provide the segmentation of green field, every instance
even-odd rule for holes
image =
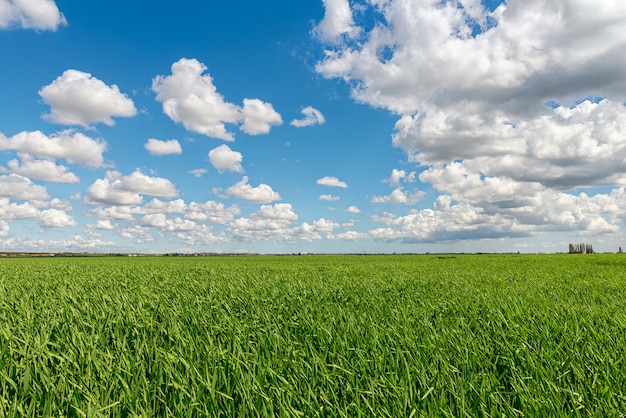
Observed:
[[[626,412],[626,255],[587,255],[311,256],[82,258],[0,259],[0,416],[336,416],[419,417],[506,416],[511,417],[584,416],[623,417]]]

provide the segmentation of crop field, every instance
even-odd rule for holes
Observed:
[[[256,417],[260,416],[389,417],[511,417],[586,416],[623,417],[626,412],[626,256],[617,254],[560,255],[464,255],[308,256],[24,258],[0,260],[0,416],[193,416]]]

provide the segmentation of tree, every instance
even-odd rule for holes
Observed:
[[[593,249],[592,244],[578,243],[580,244],[571,244],[570,242],[569,247],[569,253],[572,254],[590,254],[594,252]]]

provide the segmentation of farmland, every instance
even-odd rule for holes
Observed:
[[[0,259],[0,416],[346,416],[616,416],[626,411],[626,255],[579,255],[277,256],[171,258],[167,257]]]

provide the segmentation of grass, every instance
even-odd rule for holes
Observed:
[[[6,259],[0,261],[0,416],[336,416],[340,417],[461,416],[623,416],[626,406],[626,257],[620,255],[320,256],[205,257],[195,258],[100,258]]]

